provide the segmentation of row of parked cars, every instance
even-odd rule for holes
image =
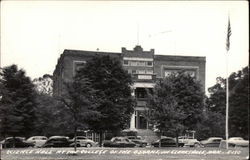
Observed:
[[[3,148],[9,148],[16,147],[14,148],[33,147],[74,147],[75,145],[78,147],[90,147],[95,146],[99,143],[97,143],[83,136],[77,136],[76,138],[70,139],[66,136],[52,136],[48,138],[44,136],[34,136],[32,137],[31,137],[26,140],[22,137],[9,137],[0,142],[2,144]]]
[[[53,136],[49,138],[42,136],[33,136],[26,140],[22,137],[9,137],[4,140],[0,142],[4,146],[2,147],[10,148],[14,147],[18,148],[25,147],[75,147],[73,146],[82,147],[93,147],[98,146],[98,143],[91,140],[83,136],[79,136],[72,138],[74,139],[69,139],[69,137],[63,136]],[[103,147],[144,147],[148,146],[159,147],[161,144],[161,147],[176,147],[176,138],[168,137],[164,137],[151,143],[147,142],[146,140],[139,136],[127,136],[125,137],[114,137],[110,140],[104,140],[102,144]],[[199,141],[195,139],[191,138],[190,139],[183,137],[179,137],[178,142],[178,147],[219,147],[223,139],[219,137],[211,137],[205,140]],[[248,147],[250,142],[240,137],[232,137],[228,139],[228,143],[230,147],[234,147],[238,146],[243,147]]]

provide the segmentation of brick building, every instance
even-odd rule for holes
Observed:
[[[137,105],[134,113],[131,118],[130,129],[147,129],[151,126],[147,122],[142,113],[145,109],[146,101],[146,88],[153,88],[155,83],[156,79],[165,77],[172,72],[177,72],[181,70],[185,70],[189,74],[197,78],[201,82],[204,92],[205,90],[205,65],[206,61],[205,57],[183,56],[157,55],[156,56],[154,52],[154,48],[149,51],[144,51],[141,46],[137,46],[132,50],[127,50],[126,48],[122,48],[121,53],[107,52],[91,51],[69,50],[65,50],[58,60],[55,70],[53,74],[54,82],[53,95],[60,95],[63,90],[63,81],[68,81],[72,80],[73,76],[75,75],[76,71],[80,67],[95,55],[109,55],[113,57],[116,57],[121,60],[122,63],[125,70],[132,75],[133,81],[134,83],[132,87],[133,89],[133,94],[137,101]]]

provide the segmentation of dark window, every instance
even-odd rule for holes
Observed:
[[[150,61],[148,61],[147,64],[147,66],[152,66],[154,64]]]
[[[128,65],[129,64],[128,60],[124,60],[123,63],[124,65]]]

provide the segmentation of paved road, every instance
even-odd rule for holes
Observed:
[[[84,148],[82,147],[77,149],[75,153],[73,148],[33,148],[11,149],[2,149],[1,156],[2,160],[53,160],[69,160],[73,159],[96,160],[149,160],[165,160],[167,159],[182,160],[186,159],[193,160],[193,159],[198,160],[202,159],[205,160],[212,160],[216,159],[221,160],[243,160],[248,158],[249,154],[249,148],[236,148],[225,150],[227,149],[211,148],[150,148],[102,148],[98,147],[94,148]]]

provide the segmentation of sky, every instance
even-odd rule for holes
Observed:
[[[15,63],[20,68],[25,70],[27,75],[32,79],[43,76],[45,74],[53,74],[57,61],[64,49],[86,50],[93,51],[100,50],[98,51],[121,52],[122,47],[132,50],[137,45],[141,45],[144,50],[155,49],[155,54],[160,55],[206,56],[206,88],[213,86],[216,82],[216,77],[226,77],[226,71],[227,65],[229,73],[236,72],[249,64],[249,20],[248,1],[66,1],[9,1],[3,0],[1,3],[1,68]],[[228,22],[230,16],[230,21],[232,34],[230,38],[230,49],[228,54],[226,50],[226,41]],[[228,65],[226,62],[228,56]]]

